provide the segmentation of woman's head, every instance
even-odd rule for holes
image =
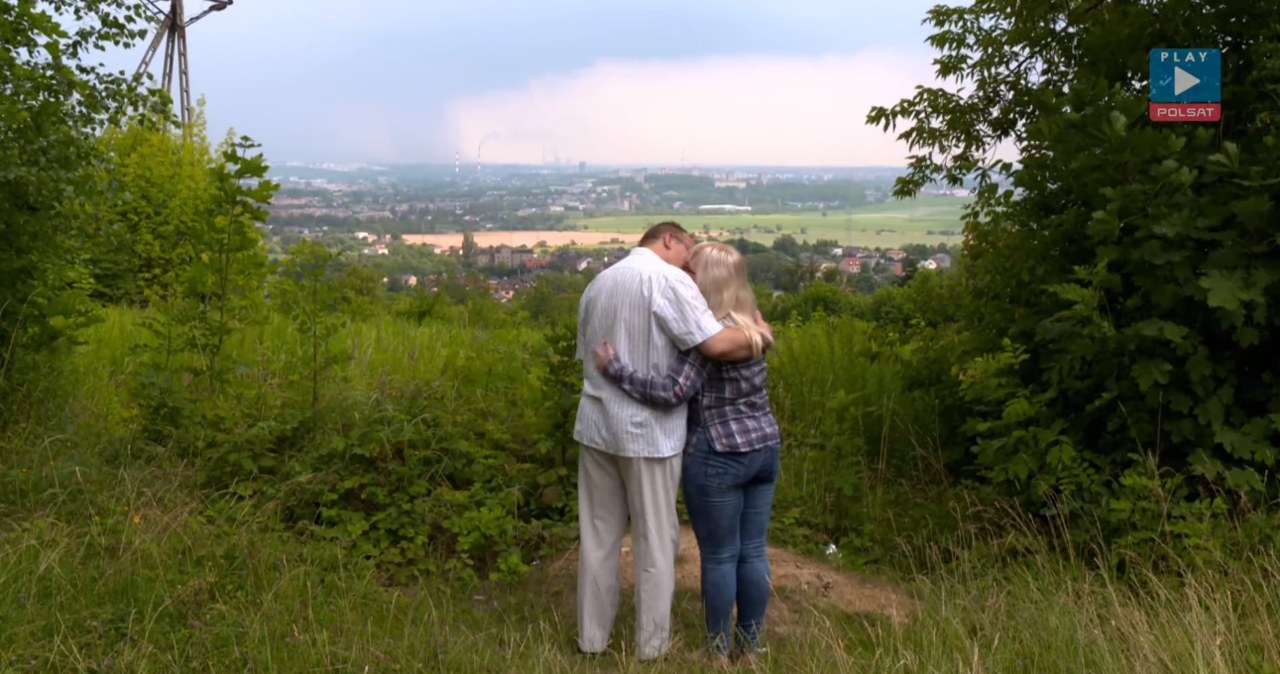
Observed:
[[[693,247],[689,255],[688,266],[695,282],[706,299],[709,307],[718,320],[744,329],[751,340],[754,354],[758,356],[763,352],[764,336],[755,321],[757,304],[748,279],[745,259],[737,249],[729,245],[716,242],[702,242]]]

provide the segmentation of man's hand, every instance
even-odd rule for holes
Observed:
[[[612,359],[615,354],[615,350],[610,342],[606,340],[601,346],[593,349],[593,357],[598,371],[603,373],[608,362]]]
[[[740,362],[748,360],[754,357],[751,341],[745,329],[740,327],[725,327],[721,331],[699,344],[697,348],[706,357],[713,360],[727,362]],[[758,326],[762,332],[762,353],[768,350],[775,342],[771,326],[764,320],[762,315],[757,311],[755,317]]]

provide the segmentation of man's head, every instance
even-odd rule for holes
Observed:
[[[693,237],[680,225],[673,221],[665,221],[652,226],[640,239],[639,245],[650,249],[666,262],[680,268],[685,268],[690,250],[695,244]]]

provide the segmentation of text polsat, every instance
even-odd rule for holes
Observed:
[[[1219,121],[1221,117],[1221,106],[1217,104],[1158,104],[1152,103],[1150,107],[1150,118],[1154,121]]]

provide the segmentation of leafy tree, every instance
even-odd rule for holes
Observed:
[[[897,281],[897,285],[907,285],[915,278],[919,268],[919,264],[918,260],[912,257],[907,257],[901,261],[903,272]]]
[[[978,187],[965,221],[969,323],[983,354],[962,371],[963,388],[977,411],[969,424],[978,469],[987,479],[1063,517],[1083,510],[1103,522],[1106,532],[1132,542],[1159,531],[1193,543],[1191,523],[1231,502],[1274,503],[1280,441],[1280,380],[1273,367],[1280,342],[1280,249],[1275,232],[1280,184],[1280,126],[1275,107],[1280,85],[1280,26],[1272,7],[1249,0],[1055,3],[1044,0],[977,0],[967,7],[937,7],[929,12],[938,77],[964,83],[960,92],[929,86],[890,107],[873,107],[867,121],[900,132],[913,150],[909,173],[895,184],[894,196],[911,196],[933,180],[956,187],[969,180]],[[1220,124],[1152,123],[1147,116],[1148,49],[1180,45],[1222,47],[1223,120]],[[992,149],[1007,142],[1019,148],[1019,164],[993,158]]]
[[[797,257],[803,250],[801,245],[791,234],[785,234],[776,238],[772,244],[772,249],[790,257]]]
[[[959,252],[953,250],[945,243],[941,243],[936,245],[924,244],[905,244],[900,248],[911,257],[921,260],[927,259],[938,253],[943,253],[954,256]]]
[[[817,254],[826,255],[830,255],[832,251],[838,248],[842,248],[841,244],[836,240],[832,239],[819,239],[810,245],[810,251]]]
[[[532,287],[521,291],[517,296],[515,304],[533,323],[544,326],[565,323],[575,323],[577,319],[577,309],[580,296],[586,284],[579,274],[545,273],[536,277]]]
[[[195,246],[198,231],[208,226],[215,189],[209,169],[213,161],[206,135],[202,110],[198,110],[189,128],[170,129],[156,116],[135,116],[123,128],[108,128],[99,140],[104,158],[95,171],[99,197],[88,205],[91,228],[87,255],[94,282],[94,295],[109,302],[142,303],[150,298],[168,296],[197,256]]]
[[[854,297],[835,285],[820,279],[812,282],[801,291],[779,297],[770,303],[771,315],[765,316],[770,320],[781,322],[806,322],[818,316],[838,316],[847,314],[853,306]]]
[[[478,251],[478,246],[472,233],[468,231],[463,234],[463,238],[461,250],[462,256],[464,263],[469,265],[473,262]]]
[[[271,283],[271,296],[274,303],[295,325],[306,340],[308,355],[306,373],[310,379],[311,409],[313,418],[318,408],[322,376],[332,362],[329,350],[333,337],[351,319],[364,313],[357,310],[370,293],[379,289],[380,283],[368,270],[352,265],[343,265],[339,255],[316,242],[304,240],[290,249],[287,257],[281,264]]]
[[[85,224],[71,206],[92,198],[91,170],[99,153],[94,134],[105,126],[114,114],[134,99],[128,79],[86,62],[86,58],[108,46],[127,47],[144,33],[134,28],[145,6],[128,0],[53,0],[41,3],[25,1],[0,3],[0,279],[0,384],[7,383],[23,352],[45,348],[71,333],[89,317],[88,276],[77,264]],[[70,29],[58,23],[57,15],[71,18]]]
[[[744,255],[750,255],[767,252],[771,250],[768,246],[745,238],[740,238],[728,240],[727,243],[735,247]]]
[[[422,246],[399,244],[391,244],[388,255],[373,255],[357,257],[359,264],[391,280],[398,281],[401,276],[411,274],[417,276],[442,273],[456,270],[458,266],[457,257],[436,253],[428,246]]]
[[[223,377],[221,356],[228,337],[253,317],[262,304],[267,272],[267,258],[258,225],[266,219],[266,208],[277,185],[265,179],[267,167],[262,156],[247,153],[258,146],[245,136],[237,139],[230,135],[220,152],[220,158],[209,169],[214,195],[205,227],[190,232],[193,259],[166,295],[156,295],[155,299],[161,310],[146,324],[158,339],[157,347],[163,354],[163,370],[171,369],[176,358],[183,358],[183,366],[192,368],[191,374],[204,377],[210,393],[216,393]]]
[[[765,252],[748,254],[746,256],[749,277],[752,281],[774,289],[793,289],[790,282],[792,277],[792,268],[795,263],[790,259],[778,252],[769,250]]]
[[[831,285],[844,286],[847,275],[837,267],[833,266],[821,271],[818,275],[818,280]]]
[[[811,258],[807,260],[798,257],[789,262],[786,274],[779,289],[789,292],[798,292],[817,279],[820,273],[820,263],[815,259]]]
[[[874,275],[869,273],[852,274],[849,282],[851,288],[856,292],[860,294],[870,294],[876,292],[880,286]]]

